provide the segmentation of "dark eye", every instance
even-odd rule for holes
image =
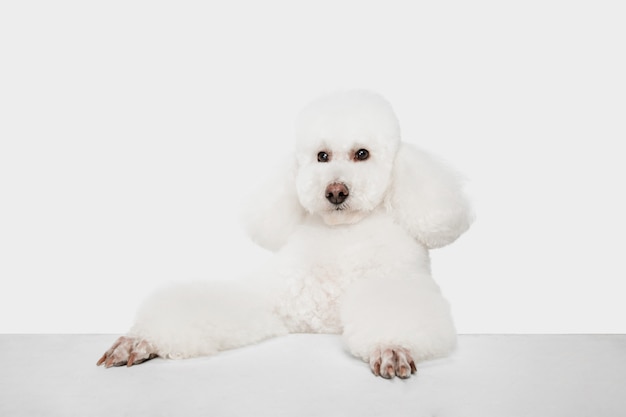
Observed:
[[[368,151],[365,149],[361,149],[355,152],[354,159],[357,161],[363,161],[368,159],[369,157],[369,151]]]
[[[317,158],[318,162],[328,162],[330,158],[328,153],[323,151],[322,151],[318,153]]]

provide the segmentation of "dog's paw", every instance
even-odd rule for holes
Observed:
[[[415,363],[409,351],[406,349],[398,347],[384,347],[374,349],[370,355],[369,362],[372,371],[376,376],[380,376],[389,380],[395,376],[403,379],[408,378],[417,371]]]
[[[108,368],[114,366],[120,366],[127,365],[128,367],[142,363],[153,358],[157,357],[156,350],[150,343],[142,339],[126,336],[122,336],[111,346],[97,362],[97,367],[103,364]]]

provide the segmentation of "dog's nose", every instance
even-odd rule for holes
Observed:
[[[326,195],[327,200],[333,204],[338,205],[344,202],[349,195],[349,191],[346,185],[342,183],[333,183],[328,185],[326,189]]]

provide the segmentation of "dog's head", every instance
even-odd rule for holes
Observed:
[[[400,140],[400,131],[397,119],[389,103],[379,95],[370,92],[353,90],[325,96],[311,103],[302,111],[296,125],[296,155],[297,163],[296,186],[299,201],[307,212],[320,215],[327,224],[331,225],[357,222],[382,203],[391,180],[393,164]]]
[[[468,228],[472,220],[472,214],[457,175],[443,164],[423,151],[400,141],[399,123],[389,103],[378,94],[358,89],[335,93],[315,100],[301,112],[296,125],[296,147],[295,158],[289,159],[267,186],[258,188],[257,193],[247,206],[244,220],[248,231],[255,241],[266,248],[276,250],[285,245],[294,229],[309,216],[319,216],[328,226],[357,223],[377,208],[387,213],[412,236],[429,248],[443,246],[453,241]]]

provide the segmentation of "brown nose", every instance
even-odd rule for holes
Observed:
[[[325,197],[326,195],[327,200],[333,204],[338,205],[344,202],[349,195],[349,191],[346,185],[342,183],[333,183],[328,185],[325,192],[326,192]]]

